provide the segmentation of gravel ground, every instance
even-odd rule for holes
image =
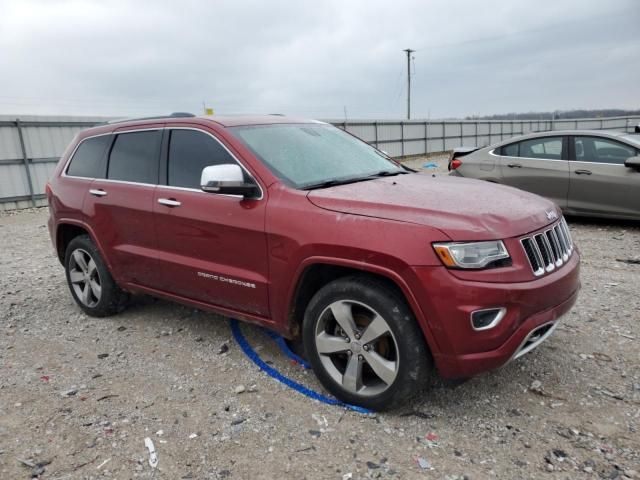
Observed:
[[[440,479],[529,478],[640,478],[640,333],[639,264],[623,262],[640,259],[640,225],[571,219],[570,226],[583,255],[582,274],[583,289],[577,304],[548,341],[516,362],[455,387],[440,383],[420,399],[397,411],[369,416],[322,404],[293,392],[260,372],[234,342],[227,319],[166,302],[140,297],[123,314],[105,319],[88,318],[74,305],[61,268],[53,254],[46,227],[46,208],[0,214],[0,479],[26,479],[38,474],[47,479],[103,478],[211,479],[240,478],[436,478]],[[315,390],[323,391],[313,375],[287,359],[258,328],[243,324],[243,332],[262,357],[285,374]],[[157,468],[150,467],[144,437],[153,439],[159,460]],[[417,167],[432,160],[413,160]],[[442,171],[442,157],[434,170]]]

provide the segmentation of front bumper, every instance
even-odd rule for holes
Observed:
[[[534,348],[551,334],[559,318],[570,310],[577,298],[580,286],[579,275],[579,255],[577,251],[563,267],[541,278],[526,282],[506,283],[474,282],[457,278],[443,267],[417,267],[412,270],[416,276],[417,288],[423,292],[418,299],[424,318],[422,328],[430,342],[433,357],[440,375],[446,378],[466,378],[498,367]],[[474,310],[505,307],[508,311],[499,324],[489,330],[477,331],[471,327],[470,316]],[[536,332],[541,335],[528,343],[528,337]]]

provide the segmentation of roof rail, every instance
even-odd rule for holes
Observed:
[[[168,115],[164,115],[145,117],[129,118],[113,120],[106,123],[110,124],[114,124],[132,121],[153,120],[157,119],[174,118],[188,118],[195,117],[195,115],[191,113],[187,112],[174,112]]]

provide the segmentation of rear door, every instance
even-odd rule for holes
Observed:
[[[569,185],[569,171],[567,147],[567,139],[563,136],[546,136],[537,138],[525,140],[502,146],[500,152],[502,183],[543,196],[553,201],[562,208],[566,208]]]
[[[160,125],[147,127],[143,130],[126,130],[115,132],[108,153],[106,178],[96,178],[92,183],[84,205],[86,213],[98,239],[109,260],[113,275],[119,283],[133,283],[152,287],[156,279],[155,240],[153,225],[153,195],[158,179],[160,147],[163,129]]]
[[[640,219],[640,172],[624,166],[625,159],[638,154],[638,150],[630,145],[608,138],[596,136],[572,136],[570,140],[570,154],[571,158],[569,198],[568,205],[571,212],[584,214],[607,215],[615,215]]]
[[[241,164],[213,134],[198,128],[167,128],[168,141],[163,150],[162,176],[166,185],[157,186],[153,203],[158,251],[160,289],[172,294],[207,303],[262,316],[268,316],[268,258],[265,225],[266,198],[246,200],[238,196],[205,193],[200,188],[201,172],[205,166],[224,164]]]

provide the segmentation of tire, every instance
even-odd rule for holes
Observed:
[[[393,408],[407,401],[419,393],[429,384],[433,370],[433,362],[421,331],[411,310],[402,296],[379,281],[365,276],[354,276],[339,279],[327,284],[314,295],[305,312],[302,332],[305,350],[314,371],[323,386],[336,397],[346,403],[357,405],[373,410],[383,410]]]
[[[128,294],[119,288],[114,281],[96,246],[88,235],[83,235],[73,238],[68,244],[65,254],[64,264],[68,286],[74,299],[80,308],[88,315],[95,317],[104,317],[116,314],[125,309],[128,299]]]

